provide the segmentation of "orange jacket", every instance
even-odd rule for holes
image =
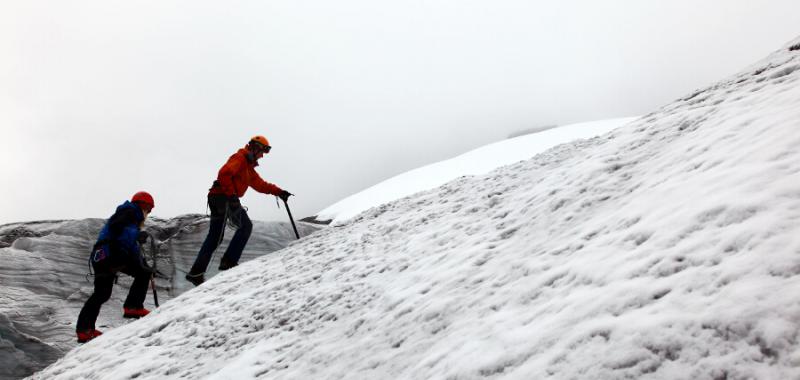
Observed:
[[[257,191],[267,194],[277,195],[281,193],[282,189],[275,185],[264,181],[254,169],[258,164],[254,158],[251,162],[248,158],[249,151],[243,147],[230,157],[224,166],[219,170],[217,180],[214,186],[210,189],[209,194],[223,194],[229,196],[234,195],[238,197],[242,197],[250,186]]]

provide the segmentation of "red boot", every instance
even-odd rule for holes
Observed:
[[[85,331],[76,331],[77,338],[77,342],[80,343],[85,343],[100,335],[96,335],[92,332],[95,330],[87,330]]]
[[[142,307],[140,308],[129,308],[125,307],[124,310],[123,318],[138,318],[136,319],[146,316],[150,312],[149,310]]]
[[[87,331],[78,331],[76,332],[77,336],[77,342],[80,343],[85,343],[89,341],[94,338],[91,333],[91,330]]]
[[[78,331],[76,332],[77,336],[77,339],[78,343],[85,343],[93,339],[102,335],[102,332],[98,330],[94,329],[89,329],[91,330],[83,331]]]

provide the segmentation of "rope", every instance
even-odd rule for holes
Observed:
[[[89,280],[90,277],[94,277],[94,275],[92,265],[92,256],[94,255],[94,251],[92,251],[92,252],[89,256],[89,258],[87,262],[89,271],[85,276],[86,281],[90,283],[92,283],[93,282]]]

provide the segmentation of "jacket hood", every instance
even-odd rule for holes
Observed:
[[[137,223],[141,223],[144,219],[144,214],[139,206],[127,200],[123,204],[119,205],[116,209],[117,213],[124,210],[129,209],[133,210]]]

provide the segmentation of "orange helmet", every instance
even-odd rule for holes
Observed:
[[[151,209],[154,208],[154,200],[152,196],[147,192],[143,191],[139,191],[132,196],[131,202],[144,204],[150,207]]]
[[[249,145],[255,147],[259,149],[265,153],[268,153],[271,149],[271,147],[267,138],[261,135],[257,135],[257,136],[252,137],[249,142]]]

